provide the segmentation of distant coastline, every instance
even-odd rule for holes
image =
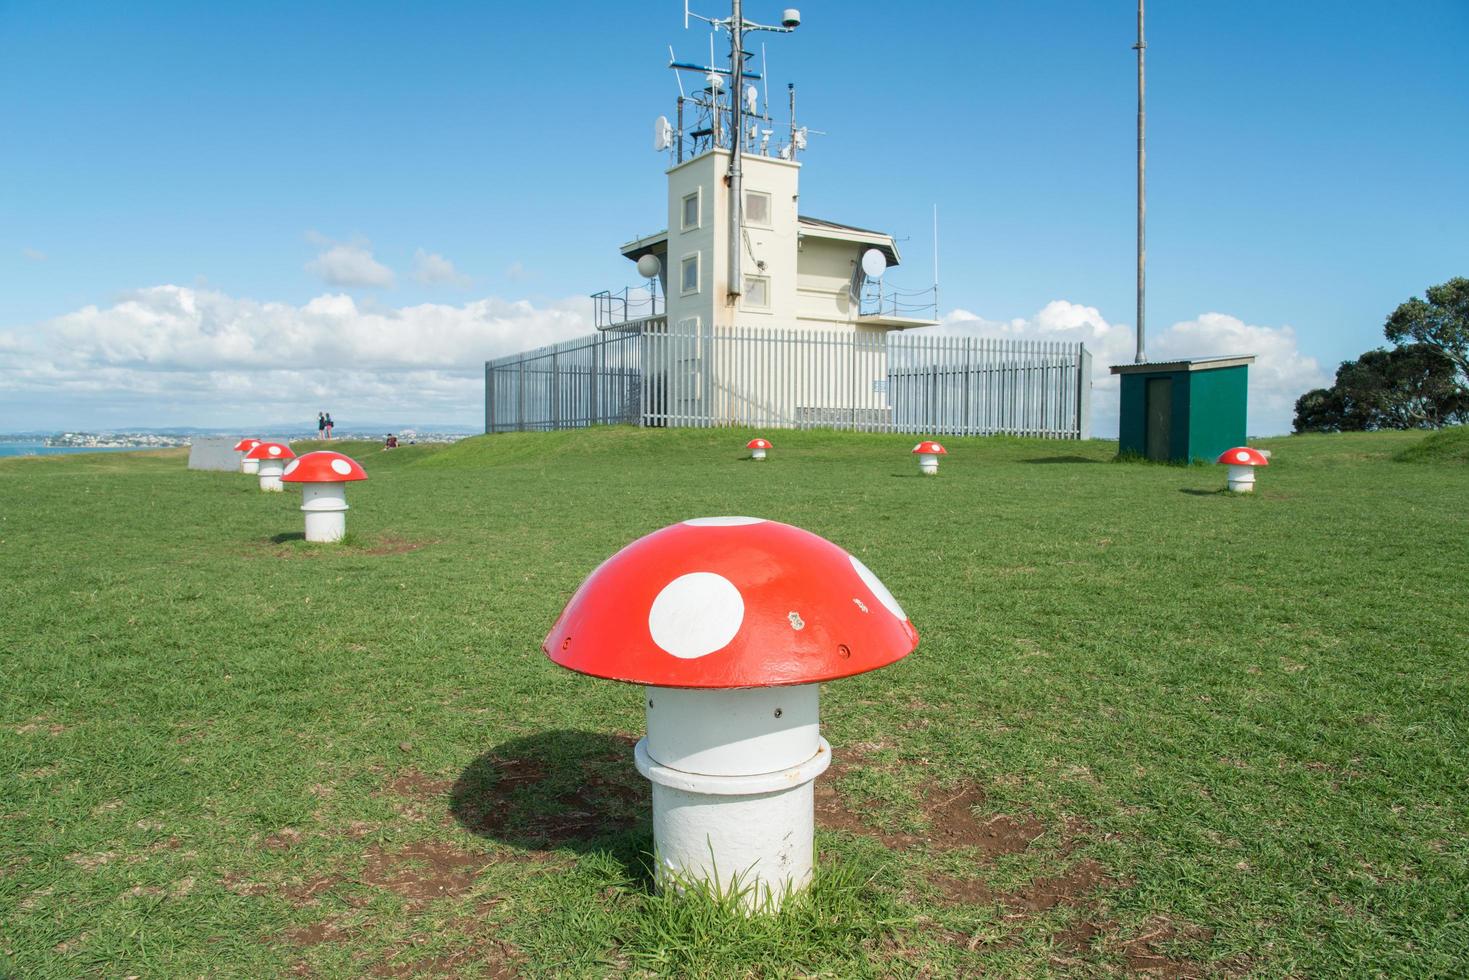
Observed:
[[[148,447],[126,446],[57,446],[47,445],[41,440],[36,441],[0,442],[0,458],[13,457],[59,455],[95,452],[116,452],[134,450]]]

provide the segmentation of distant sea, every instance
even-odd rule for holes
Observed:
[[[106,448],[90,447],[50,447],[38,442],[0,442],[0,457],[39,455],[53,455],[95,452],[110,452],[134,450],[146,447],[110,447]]]

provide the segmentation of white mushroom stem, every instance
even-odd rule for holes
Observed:
[[[305,514],[305,540],[309,542],[338,542],[345,536],[345,513],[349,508],[345,498],[345,482],[302,483],[303,502],[301,509]]]
[[[257,461],[258,465],[259,484],[262,491],[281,492],[285,489],[280,478],[283,473],[285,461],[277,458],[265,458]]]
[[[937,454],[924,453],[919,455],[919,464],[921,472],[926,475],[933,475],[937,473],[938,465],[938,458]]]
[[[242,459],[241,464],[241,472],[250,475],[256,475],[259,471],[259,460],[253,459]]]
[[[738,894],[747,910],[773,910],[788,896],[809,884],[814,862],[814,817],[813,780],[830,765],[830,747],[819,735],[819,684],[722,690],[646,687],[648,735],[635,746],[636,768],[652,782],[654,840],[659,885],[677,888],[697,881],[723,894]]]
[[[1229,491],[1238,492],[1253,492],[1255,479],[1255,467],[1248,465],[1229,465],[1227,469],[1227,483]]]
[[[765,460],[767,451],[762,448],[756,448],[752,450],[752,459],[759,460]]]

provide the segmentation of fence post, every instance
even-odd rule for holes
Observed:
[[[1078,360],[1078,380],[1077,385],[1078,439],[1085,440],[1091,438],[1090,419],[1091,387],[1091,366],[1092,354],[1081,344]]]
[[[486,409],[486,434],[492,434],[495,430],[494,395],[494,370],[490,362],[486,362],[486,395],[485,399]]]
[[[523,357],[519,364],[519,374],[517,412],[517,431],[524,431],[525,427],[525,361]]]

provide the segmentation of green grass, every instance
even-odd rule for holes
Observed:
[[[769,462],[743,460],[747,431],[602,430],[470,439],[450,447],[349,445],[372,477],[349,488],[348,541],[337,547],[305,544],[295,495],[261,495],[243,475],[187,471],[179,451],[0,461],[0,974],[29,977],[431,974],[561,976],[1091,976],[1140,968],[1264,976],[1469,974],[1469,683],[1468,679],[1469,485],[1463,434],[1378,433],[1261,440],[1275,454],[1252,497],[1222,493],[1223,468],[1108,464],[1116,444],[956,438],[935,479],[918,476],[906,437],[779,431]],[[630,740],[642,731],[639,689],[573,675],[548,663],[538,645],[570,592],[606,556],[636,537],[687,516],[746,512],[798,524],[844,545],[884,578],[923,635],[918,652],[890,668],[825,686],[822,730],[835,749],[816,885],[777,916],[749,920],[720,903],[657,894],[648,881],[647,789],[631,765]],[[946,828],[1027,827],[1018,845],[996,847]]]
[[[1469,464],[1469,425],[1461,425],[1440,430],[1414,442],[1398,452],[1394,458],[1401,462],[1424,463],[1448,463]]]

